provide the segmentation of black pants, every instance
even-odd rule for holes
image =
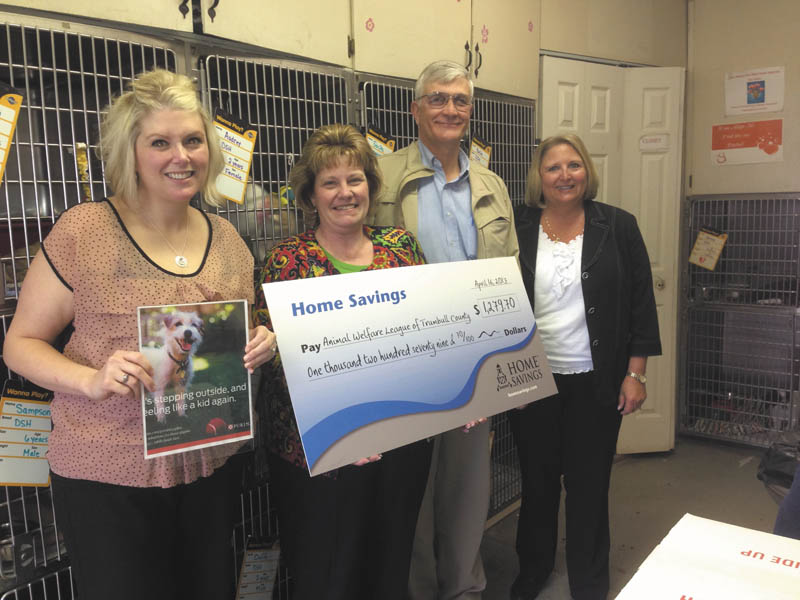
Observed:
[[[305,469],[298,468],[276,455],[270,454],[270,480],[277,507],[282,553],[293,582],[292,600],[406,600],[411,551],[416,523],[430,465],[431,444],[423,440],[383,454],[382,460],[361,467],[349,466],[339,469],[336,479],[322,475],[311,478]]]
[[[51,478],[58,525],[63,533],[80,600],[199,600],[231,600],[235,593],[235,561],[231,543],[236,502],[241,485],[238,459],[234,457],[209,477],[170,488],[135,488],[61,477],[51,472]]]
[[[509,412],[511,428],[518,449],[522,478],[522,499],[516,544],[521,574],[526,578],[543,582],[553,570],[558,534],[558,514],[560,502],[562,473],[566,495],[566,553],[570,590],[575,600],[606,599],[609,588],[609,560],[610,540],[608,514],[608,495],[611,467],[615,452],[621,417],[611,399],[600,399],[592,384],[592,373],[554,376],[559,394],[536,402],[523,409]]]

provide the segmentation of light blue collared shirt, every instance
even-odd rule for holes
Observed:
[[[422,142],[418,141],[422,161],[425,166],[434,170],[434,175],[419,180],[418,193],[418,229],[417,236],[428,263],[435,263],[471,260],[477,258],[477,231],[473,218],[471,206],[471,193],[469,179],[469,159],[463,150],[459,150],[459,161],[460,173],[454,181],[447,182],[441,163]]]

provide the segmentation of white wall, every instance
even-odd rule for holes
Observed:
[[[541,17],[541,49],[656,66],[686,66],[687,12],[687,0],[542,0]]]
[[[690,175],[693,183],[686,191],[690,194],[800,192],[800,64],[800,0],[766,0],[759,2],[744,0],[690,0],[689,5],[692,23],[689,86],[690,119],[687,134],[687,182]],[[716,166],[711,162],[711,126],[717,124],[764,120],[783,118],[783,151],[784,161],[780,163]],[[786,76],[786,87],[783,111],[725,118],[724,73],[784,65]]]

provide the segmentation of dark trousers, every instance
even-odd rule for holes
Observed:
[[[61,477],[51,472],[51,480],[58,524],[63,534],[80,600],[177,600],[230,600],[235,594],[235,560],[231,543],[236,501],[241,484],[238,460],[230,459],[227,464],[208,477],[189,484],[166,488],[135,488]]]
[[[516,541],[521,577],[543,583],[553,569],[558,536],[558,514],[560,502],[562,474],[566,497],[566,553],[570,590],[575,600],[606,599],[609,587],[609,560],[610,540],[608,514],[608,495],[610,475],[621,419],[615,405],[607,399],[602,402],[593,386],[591,373],[571,375],[554,375],[559,395],[536,401],[524,409],[509,411],[510,423],[518,451],[522,478],[522,501]]]
[[[782,502],[779,509],[774,528],[775,534],[800,540],[800,463],[798,465],[792,485],[787,495]]]
[[[282,554],[293,583],[292,600],[404,600],[407,589],[411,551],[416,523],[430,465],[431,444],[423,440],[383,454],[382,460],[361,467],[347,466],[339,469],[336,478],[320,475],[311,478],[306,471],[273,454],[269,458],[271,489],[276,501]]]

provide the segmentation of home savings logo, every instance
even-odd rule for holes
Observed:
[[[531,355],[531,356],[496,364],[497,390],[509,389],[508,395],[511,396],[536,389],[536,384],[543,376],[542,370],[539,361],[538,355]],[[525,389],[517,389],[525,385]]]

